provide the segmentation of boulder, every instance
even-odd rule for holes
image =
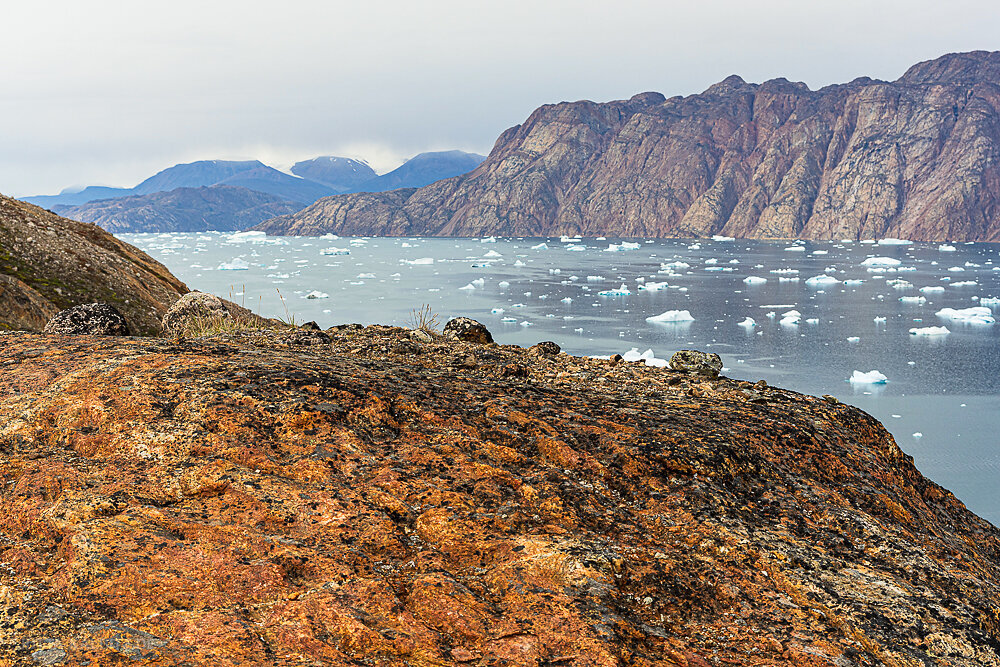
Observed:
[[[490,332],[482,323],[467,317],[459,317],[449,320],[443,329],[443,333],[446,337],[468,342],[483,344],[494,343],[493,338]]]
[[[229,310],[220,298],[214,295],[198,291],[192,291],[184,295],[169,308],[162,318],[163,331],[167,334],[178,333],[184,330],[194,319],[227,319],[232,317]]]
[[[124,336],[130,335],[130,329],[124,317],[114,306],[106,303],[90,303],[79,305],[60,311],[47,322],[43,330],[43,333],[81,335]]]
[[[559,354],[561,350],[559,345],[552,341],[543,341],[532,346],[528,349],[529,353],[539,356],[554,356]]]
[[[721,358],[716,353],[708,353],[692,350],[682,350],[675,353],[669,361],[669,366],[672,370],[706,376],[710,378],[717,378],[723,366]]]

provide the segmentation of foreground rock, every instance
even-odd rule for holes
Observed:
[[[898,237],[916,240],[1000,241],[1000,51],[952,54],[915,65],[892,83],[863,78],[813,91],[804,84],[779,78],[757,85],[733,75],[696,95],[666,99],[660,93],[643,93],[626,100],[603,103],[584,101],[544,105],[523,122],[501,134],[487,160],[470,173],[413,190],[323,198],[300,212],[268,221],[256,228],[275,234],[514,236],[702,237],[716,235],[757,238],[865,239]]]
[[[278,320],[262,317],[239,305],[212,294],[192,290],[180,298],[167,310],[162,319],[163,333],[167,335],[178,335],[197,336],[213,330],[217,332],[237,328],[282,326]]]
[[[26,203],[0,196],[0,329],[40,330],[58,311],[82,304],[100,302],[110,304],[123,315],[133,333],[144,335],[160,332],[160,319],[172,303],[189,289],[161,264],[136,248],[120,241],[96,226],[66,219]]]
[[[702,667],[706,665],[1000,665],[1000,533],[918,472],[881,425],[856,408],[761,385],[625,364],[438,339],[418,341],[399,328],[347,326],[327,331],[329,343],[309,344],[290,331],[247,333],[214,339],[108,339],[99,345],[74,337],[21,334],[0,335],[0,560],[0,664],[122,665],[618,665]]]

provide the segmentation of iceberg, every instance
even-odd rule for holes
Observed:
[[[350,251],[349,249],[334,247],[328,247],[330,248],[321,249],[320,254],[329,256],[344,255],[350,255]]]
[[[547,244],[545,242],[532,246],[531,247],[532,250],[547,250],[548,248]]]
[[[920,296],[905,296],[899,298],[899,301],[903,303],[914,304],[920,305],[926,303],[927,300],[926,297]]]
[[[249,265],[243,258],[235,258],[229,262],[222,262],[217,268],[217,270],[228,270],[232,271],[239,270],[249,270]]]
[[[872,370],[868,372],[863,372],[855,370],[849,380],[853,384],[883,384],[887,383],[887,377],[877,370]]]
[[[950,330],[946,327],[942,326],[936,327],[928,327],[912,328],[908,330],[911,335],[924,336],[936,336],[949,334]]]
[[[919,289],[920,293],[924,293],[945,292],[945,287],[943,286],[926,286]]]
[[[954,252],[957,250],[954,246],[947,244],[942,244],[937,247],[940,252]]]
[[[639,290],[652,291],[659,291],[669,287],[668,282],[646,282],[639,286]]]
[[[994,297],[983,297],[979,299],[979,304],[987,306],[1000,306],[1000,298]]]
[[[898,266],[902,263],[901,260],[889,257],[869,257],[861,263],[862,266],[871,267],[893,267]]]
[[[756,321],[751,317],[747,316],[744,320],[738,323],[738,326],[744,327],[749,329],[756,326]]]
[[[598,296],[625,296],[633,294],[628,288],[626,284],[622,283],[618,289],[605,290],[598,292]]]
[[[403,259],[399,261],[404,264],[413,265],[430,265],[434,264],[434,259],[430,257],[424,257],[410,260]]]
[[[655,357],[655,353],[650,349],[640,354],[637,348],[633,348],[622,355],[623,360],[629,362],[637,362],[642,361],[646,366],[655,367],[664,367],[668,365],[667,359],[660,359]]]
[[[695,321],[688,310],[670,310],[658,315],[645,318],[647,322],[656,323],[678,323]]]
[[[746,284],[751,285],[758,285],[766,283],[767,279],[762,277],[754,276],[748,276],[742,281]]]
[[[494,250],[491,250],[485,254],[483,258],[501,258],[502,254]]]
[[[458,288],[461,291],[472,291],[476,289],[475,285],[471,283],[468,284],[462,287]]]
[[[329,294],[319,291],[314,290],[308,293],[304,298],[309,299],[324,299],[329,298]]]
[[[839,284],[839,280],[831,276],[824,274],[812,277],[806,280],[805,283],[812,286],[821,285],[828,285]]]
[[[939,318],[976,325],[991,325],[995,323],[995,319],[990,308],[983,306],[969,307],[971,308],[959,309],[945,308],[936,312],[936,314]]]
[[[881,239],[876,243],[881,246],[890,246],[907,245],[911,245],[913,241],[905,239],[900,239],[888,237]]]
[[[727,242],[734,241],[736,237],[732,237],[721,235],[714,235],[710,238],[714,241],[723,242]]]

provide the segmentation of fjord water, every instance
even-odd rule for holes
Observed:
[[[989,244],[890,244],[880,245],[842,242],[650,241],[523,239],[518,240],[264,237],[258,233],[121,234],[159,260],[193,289],[220,294],[267,316],[316,321],[323,327],[350,322],[411,325],[415,308],[427,303],[443,322],[461,314],[485,322],[498,342],[525,346],[552,339],[573,355],[603,355],[650,349],[661,359],[680,349],[698,349],[720,353],[729,377],[757,380],[811,394],[830,394],[867,411],[883,423],[924,474],[952,491],[975,512],[1000,526],[1000,442],[1000,325],[957,321],[935,315],[944,308],[963,309],[981,305],[998,310],[986,297],[1000,297],[1000,246]],[[854,371],[878,370],[889,379],[885,384],[848,383]],[[672,310],[688,310],[694,320],[656,324],[645,319]],[[911,335],[910,328],[948,327],[947,335]],[[755,327],[738,326],[748,316],[757,322]],[[825,274],[838,282],[807,280]],[[639,288],[663,282],[659,289]]]

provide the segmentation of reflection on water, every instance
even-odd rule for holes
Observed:
[[[865,409],[883,422],[924,473],[952,490],[977,513],[1000,524],[1000,499],[994,482],[1000,450],[993,435],[1000,427],[1000,326],[945,320],[935,314],[943,308],[961,309],[982,304],[996,310],[1000,291],[1000,260],[993,244],[966,244],[949,253],[927,244],[885,246],[813,242],[792,244],[805,250],[788,252],[789,243],[655,241],[623,249],[616,240],[563,243],[556,239],[487,242],[465,239],[372,239],[262,238],[255,235],[203,234],[122,235],[163,262],[189,286],[228,297],[266,315],[286,317],[286,307],[298,321],[316,320],[323,327],[345,322],[409,324],[413,309],[427,303],[442,319],[463,314],[485,322],[499,342],[527,346],[550,338],[573,354],[608,354],[650,349],[661,359],[684,347],[714,351],[722,355],[729,376],[772,383],[811,394],[831,394]],[[851,384],[846,381],[856,371],[878,370],[889,378],[886,384]],[[646,322],[648,317],[687,309],[694,321]],[[910,329],[947,326],[948,335],[910,335]],[[220,266],[243,266],[247,270],[219,270]],[[313,291],[329,298],[305,298]],[[749,317],[755,325],[740,326]]]

